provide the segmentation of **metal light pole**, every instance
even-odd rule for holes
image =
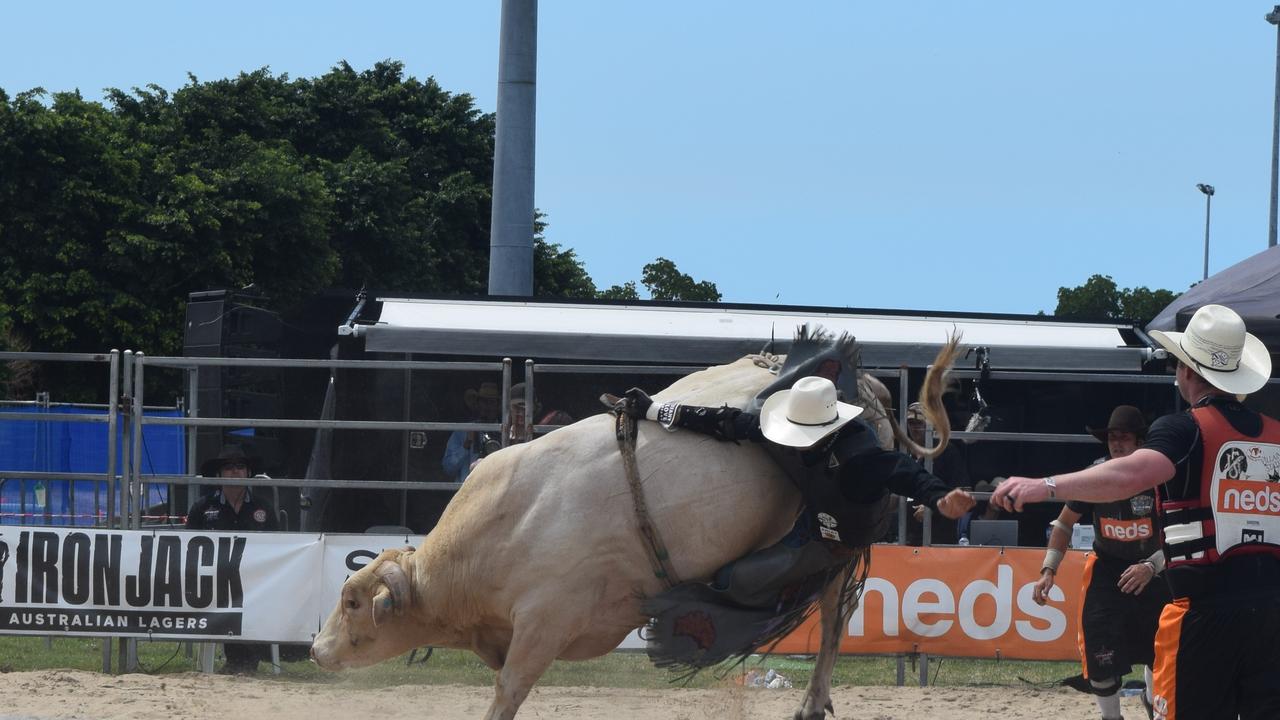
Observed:
[[[1273,117],[1273,146],[1271,170],[1271,186],[1268,247],[1277,246],[1277,207],[1278,179],[1280,179],[1280,4],[1264,17],[1267,21],[1277,27],[1277,49],[1274,110]]]
[[[1213,185],[1201,184],[1197,184],[1197,188],[1206,195],[1206,210],[1205,233],[1204,258],[1203,279],[1207,279],[1208,275],[1209,247],[1210,221],[1211,199],[1215,192]]]
[[[489,295],[531,296],[533,292],[533,234],[534,210],[537,29],[537,0],[501,0],[498,94],[496,105],[495,145],[490,245]]]

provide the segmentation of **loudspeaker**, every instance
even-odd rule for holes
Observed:
[[[275,313],[266,307],[265,297],[254,293],[218,290],[190,293],[186,313],[184,357],[279,357],[283,324]],[[188,405],[200,417],[278,418],[282,416],[282,376],[279,368],[235,367],[204,367],[199,368],[195,398],[188,398]],[[197,433],[197,458],[201,460],[215,456],[227,442],[245,442],[238,439],[227,440],[224,428],[201,428]],[[274,433],[260,429],[253,434],[260,440],[269,442]]]

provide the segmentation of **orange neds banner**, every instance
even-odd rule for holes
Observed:
[[[860,606],[848,620],[841,643],[843,654],[882,654],[924,652],[932,655],[1048,660],[1078,660],[1077,633],[1085,552],[1067,552],[1045,607],[1033,601],[1033,586],[1039,580],[1045,549],[973,547],[921,548],[876,544]],[[821,639],[816,615],[777,645],[775,653],[816,654]]]

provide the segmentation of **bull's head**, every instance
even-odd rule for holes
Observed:
[[[323,668],[333,670],[367,666],[398,655],[416,646],[418,633],[412,627],[415,618],[405,616],[413,604],[412,582],[415,571],[412,547],[396,550],[386,550],[344,583],[338,604],[313,642],[310,656]]]

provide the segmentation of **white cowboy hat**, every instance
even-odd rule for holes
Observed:
[[[1185,332],[1150,331],[1151,337],[1178,359],[1216,388],[1232,394],[1245,395],[1256,391],[1265,385],[1271,373],[1271,358],[1265,345],[1253,335],[1246,332],[1244,322],[1236,312],[1224,306],[1209,304],[1196,311],[1189,322]]]
[[[791,389],[776,392],[765,401],[760,414],[760,428],[765,437],[774,442],[786,446],[802,448],[808,447],[834,432],[859,415],[864,410],[854,405],[838,401],[836,387],[829,379],[815,376],[808,376],[796,381]]]

